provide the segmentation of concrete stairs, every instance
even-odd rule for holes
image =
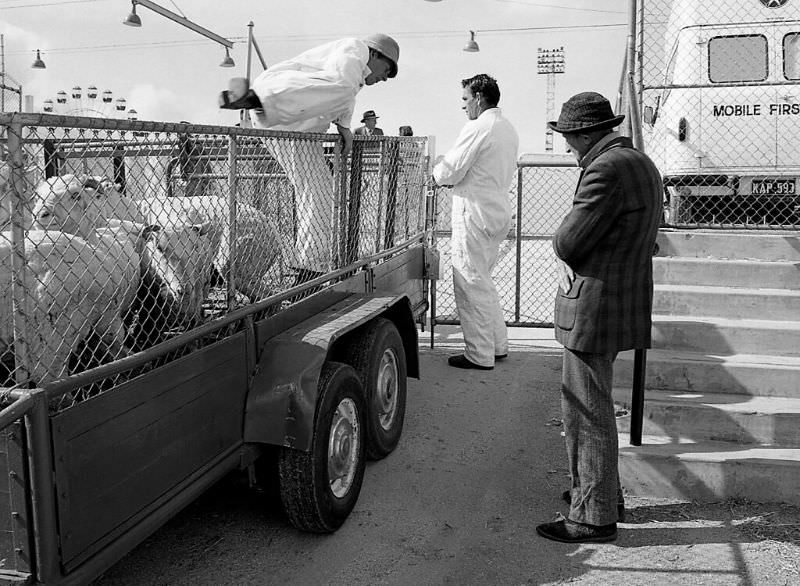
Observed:
[[[800,232],[759,232],[662,230],[658,239],[660,251],[654,262],[655,287],[654,296],[653,348],[647,352],[645,408],[642,446],[629,445],[630,416],[620,417],[620,473],[623,486],[632,494],[706,501],[735,497],[760,502],[787,502],[800,506]],[[629,408],[633,370],[633,351],[619,355],[615,367],[615,401]]]

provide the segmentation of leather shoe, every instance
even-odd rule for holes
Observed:
[[[224,109],[238,110],[243,109],[255,109],[262,108],[262,103],[252,90],[248,90],[246,94],[238,99],[233,96],[228,90],[221,92],[218,101],[219,108]]]
[[[620,502],[617,506],[618,518],[618,522],[625,523],[625,508],[624,503]],[[562,493],[561,497],[564,502],[571,505],[571,490],[566,490]]]
[[[609,542],[615,540],[617,536],[617,530],[616,523],[600,526],[579,523],[563,518],[557,521],[538,525],[536,528],[537,533],[541,536],[551,540],[567,543],[598,543]]]
[[[508,356],[507,352],[503,354],[496,354],[494,357],[495,361],[500,361],[505,360]]]
[[[491,366],[484,366],[474,363],[467,358],[462,354],[458,355],[448,357],[448,364],[454,367],[464,369],[491,370],[495,367]]]

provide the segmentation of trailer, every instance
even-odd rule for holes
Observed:
[[[12,316],[3,330],[14,334],[5,344],[6,385],[2,390],[0,466],[7,481],[0,488],[0,583],[85,584],[102,573],[223,476],[245,469],[252,484],[276,481],[288,519],[300,530],[330,534],[343,524],[358,499],[367,459],[390,455],[401,437],[406,403],[406,377],[419,377],[417,330],[428,308],[428,277],[437,273],[437,256],[429,244],[426,138],[370,137],[368,150],[358,143],[350,160],[341,156],[336,136],[269,132],[252,129],[22,114],[0,115],[0,128],[11,165],[6,196],[9,224],[3,234],[10,246]],[[133,200],[226,201],[229,224],[216,248],[226,247],[227,264],[215,268],[202,300],[200,320],[175,324],[139,348],[104,358],[79,359],[103,335],[89,329],[82,343],[75,345],[59,376],[34,349],[50,347],[36,342],[37,302],[28,286],[35,271],[28,248],[42,214],[30,202],[32,188],[79,170],[91,176],[105,175]],[[271,140],[305,153],[308,141],[324,147],[330,169],[330,208],[327,269],[303,283],[290,257],[296,243],[299,190],[272,155]],[[241,209],[274,220],[283,239],[271,235],[270,245],[285,247],[260,264],[250,260],[263,248],[258,230],[246,234]],[[258,277],[264,288],[243,288]]]

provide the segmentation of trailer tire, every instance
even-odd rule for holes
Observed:
[[[318,386],[319,393],[310,452],[287,448],[282,449],[278,462],[281,499],[285,511],[291,523],[300,530],[317,533],[332,533],[341,526],[355,505],[359,495],[365,470],[365,440],[364,436],[365,408],[363,387],[357,374],[351,366],[335,362],[326,362],[321,371]]]
[[[402,339],[394,323],[384,318],[376,318],[350,343],[345,351],[345,362],[352,365],[360,377],[364,387],[367,406],[366,441],[367,458],[375,460],[381,459],[388,455],[396,448],[402,433],[406,405],[407,387],[407,370],[406,357]]]

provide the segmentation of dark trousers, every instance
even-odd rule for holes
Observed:
[[[571,478],[572,502],[568,518],[576,522],[594,525],[605,525],[617,522],[617,506],[622,497],[619,483],[618,468],[618,441],[614,405],[612,397],[613,363],[617,353],[599,354],[575,351],[565,348],[563,362],[561,400],[567,454]]]

